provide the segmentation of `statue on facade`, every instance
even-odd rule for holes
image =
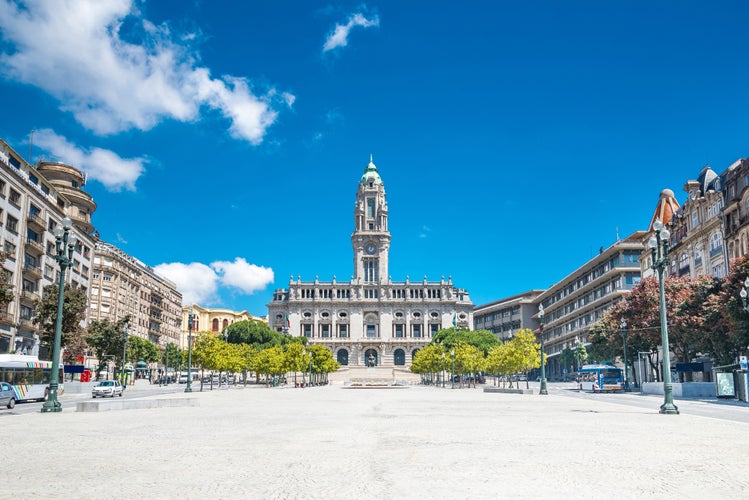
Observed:
[[[374,367],[375,365],[375,359],[373,354],[370,354],[368,358],[368,367]]]

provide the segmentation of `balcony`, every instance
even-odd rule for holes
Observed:
[[[722,245],[720,246],[715,248],[711,248],[709,254],[711,258],[721,254],[723,251]]]
[[[32,226],[42,230],[46,229],[44,220],[42,217],[41,213],[29,212],[27,216],[27,221],[29,226]]]
[[[22,300],[27,300],[25,301],[33,302],[39,299],[40,297],[37,291],[29,290],[24,289],[23,291],[22,289],[21,296]]]
[[[36,326],[33,322],[31,318],[27,318],[21,317],[19,320],[19,325],[28,329],[35,330]]]
[[[0,311],[0,323],[5,324],[12,325],[14,322],[12,315],[6,311]]]
[[[30,238],[26,240],[26,249],[32,251],[38,255],[44,253],[44,247],[42,243],[36,240]]]
[[[28,274],[37,278],[41,278],[42,276],[42,269],[37,266],[28,262],[24,264],[23,271]]]

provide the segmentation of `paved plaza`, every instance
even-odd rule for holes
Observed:
[[[0,414],[5,440],[0,479],[2,498],[250,498],[254,499],[549,498],[745,498],[749,489],[749,422],[699,416],[689,409],[696,403],[676,401],[684,411],[678,416],[658,415],[659,398],[633,395],[583,397],[552,386],[550,396],[486,393],[479,389],[451,389],[415,386],[399,389],[349,389],[337,384],[309,389],[249,387],[191,394],[200,406],[76,413],[74,403],[91,399],[86,395],[64,395],[62,414]],[[158,394],[158,387],[145,385],[126,389],[148,398],[185,398],[185,393]],[[749,413],[749,408],[733,406],[726,409]]]

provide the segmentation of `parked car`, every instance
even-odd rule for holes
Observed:
[[[0,382],[0,406],[5,406],[9,409],[13,409],[16,403],[15,394],[13,390],[11,385],[5,382]]]
[[[92,388],[92,398],[101,397],[107,397],[105,396],[113,397],[116,395],[122,397],[123,393],[123,388],[119,381],[115,380],[106,380],[100,382]]]

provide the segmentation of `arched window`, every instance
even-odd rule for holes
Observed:
[[[212,331],[214,332],[218,332],[219,330],[219,320],[216,318],[215,317],[212,321]]]
[[[711,238],[710,243],[711,257],[719,250],[722,248],[722,239],[720,234],[715,232]]]
[[[397,366],[401,366],[405,365],[405,354],[404,350],[400,349],[396,349],[394,352],[394,364]]]
[[[412,351],[412,362],[413,360],[414,359],[416,355],[419,350],[420,349],[416,349]]]
[[[347,350],[346,349],[342,349],[337,352],[337,360],[340,365],[344,366],[348,365],[348,360],[349,354]]]
[[[224,329],[228,327],[229,323],[228,319],[224,319],[222,325],[222,329]]]

